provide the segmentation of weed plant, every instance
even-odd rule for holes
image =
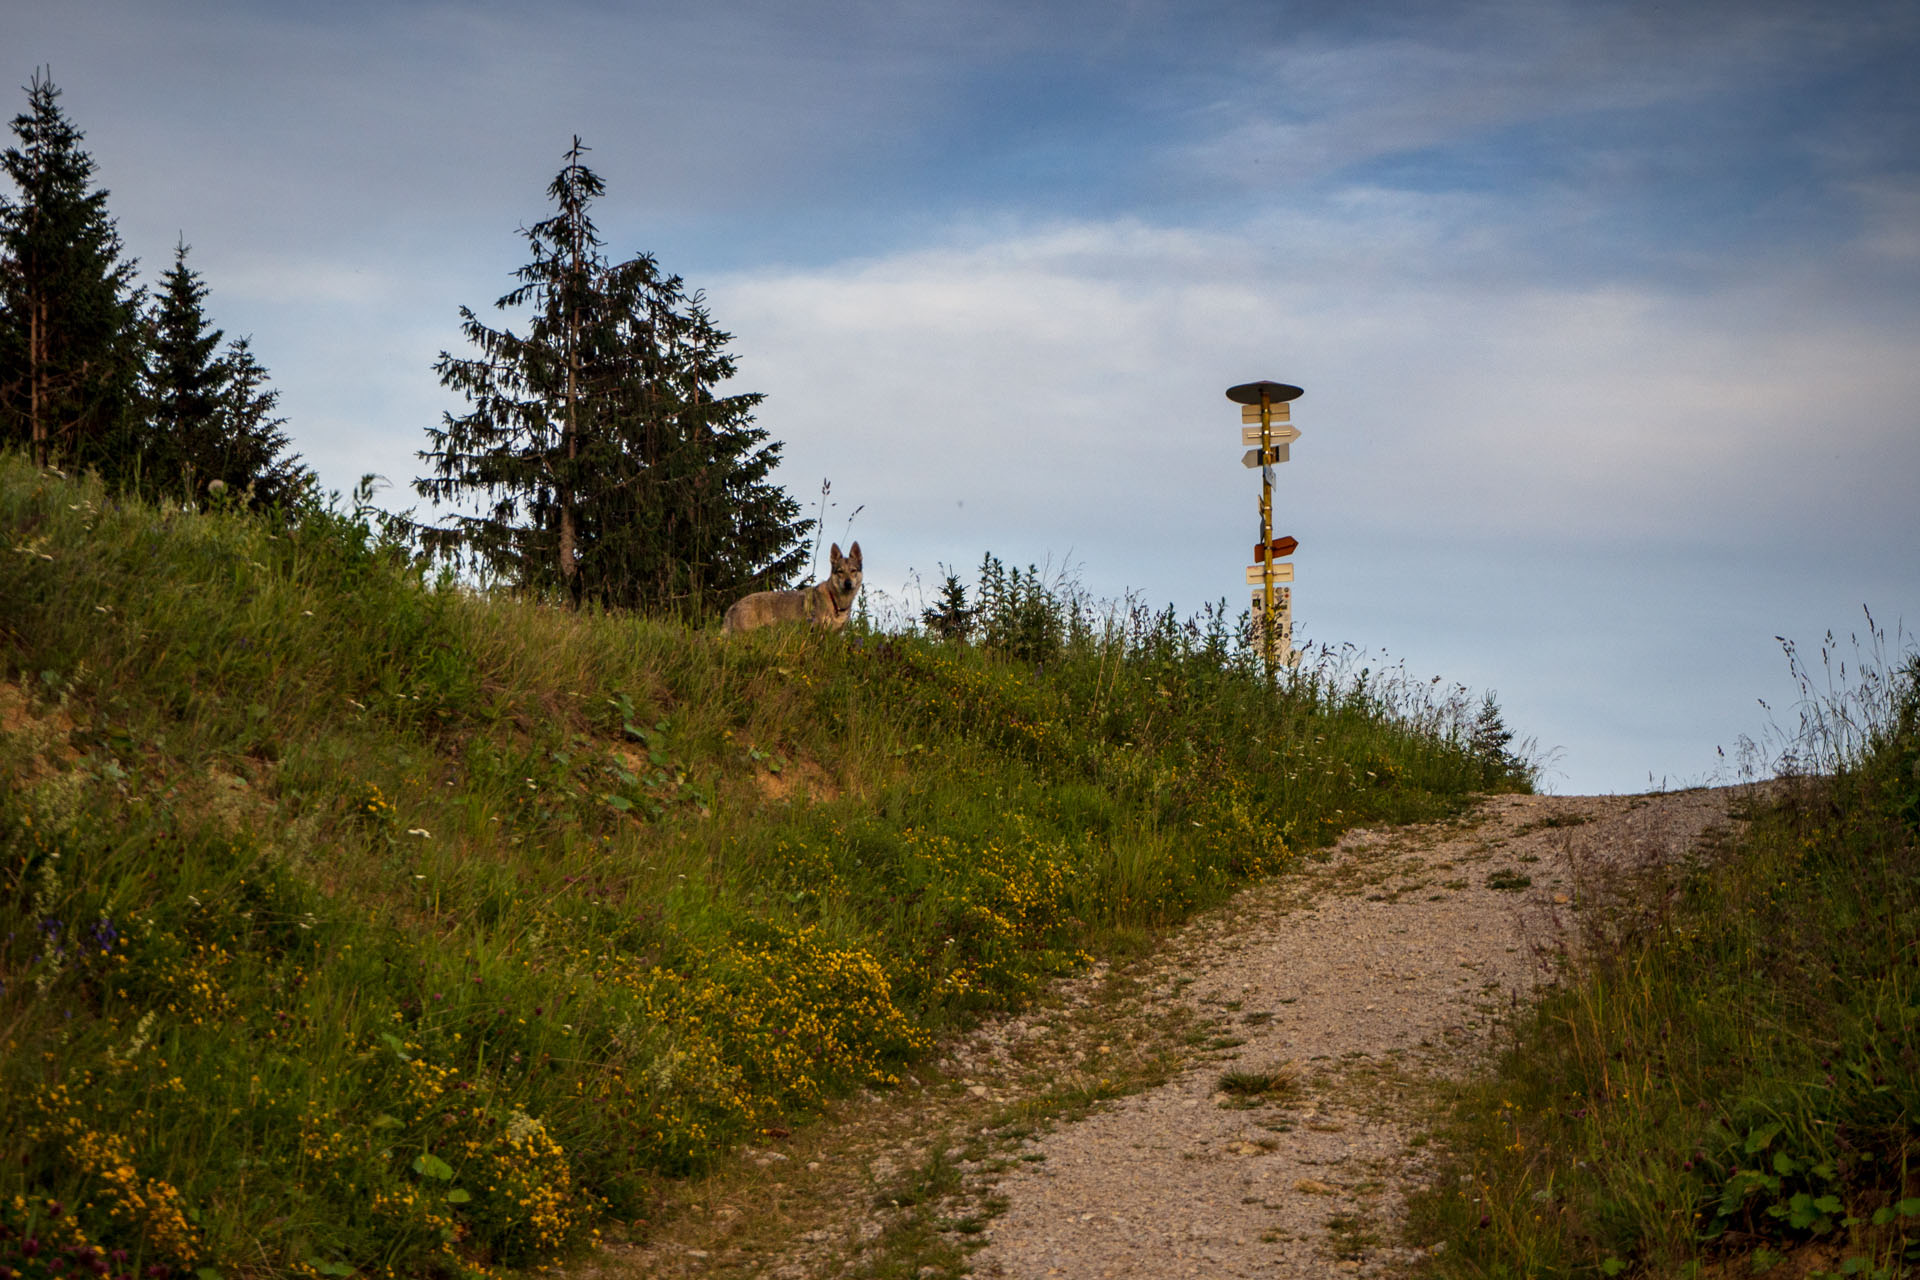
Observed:
[[[1744,837],[1690,865],[1652,873],[1617,910],[1589,922],[1575,977],[1520,1020],[1495,1070],[1459,1095],[1447,1133],[1455,1163],[1412,1207],[1416,1235],[1444,1245],[1428,1269],[1444,1277],[1748,1275],[1895,1277],[1920,1273],[1920,774],[1920,654],[1894,660],[1872,659],[1849,690],[1819,689],[1795,660],[1803,692],[1803,729],[1785,763],[1822,770],[1792,774],[1757,801]]]
[[[982,646],[917,635],[772,629],[743,637],[481,594],[427,572],[364,503],[261,516],[109,500],[101,487],[0,457],[0,1085],[0,1278],[477,1274],[541,1264],[587,1245],[610,1220],[641,1231],[662,1180],[693,1174],[742,1141],[775,1142],[833,1095],[890,1083],[948,1027],[1028,999],[1042,981],[1185,915],[1358,824],[1442,816],[1477,790],[1528,786],[1527,764],[1483,744],[1466,698],[1352,669],[1345,651],[1271,685],[1218,611],[1199,621],[1092,607],[1016,574],[984,604]]]

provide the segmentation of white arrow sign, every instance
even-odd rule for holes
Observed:
[[[1289,444],[1280,444],[1269,450],[1265,461],[1269,464],[1283,463],[1289,460]],[[1263,461],[1260,449],[1254,448],[1243,455],[1243,466],[1250,469],[1261,466]]]
[[[1297,428],[1290,426],[1277,426],[1270,433],[1271,442],[1276,445],[1284,445],[1300,438],[1301,432]],[[1260,445],[1261,433],[1257,426],[1242,428],[1242,445]]]
[[[1272,566],[1272,581],[1276,583],[1292,583],[1294,579],[1294,566],[1290,563],[1277,563]],[[1246,582],[1251,585],[1264,584],[1267,566],[1263,565],[1253,565],[1246,569]]]
[[[1286,422],[1290,420],[1290,404],[1285,402],[1270,405],[1270,421],[1276,423]],[[1260,419],[1260,407],[1256,405],[1242,405],[1242,422],[1258,423]]]

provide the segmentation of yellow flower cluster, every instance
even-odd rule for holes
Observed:
[[[966,844],[944,833],[908,827],[901,836],[912,852],[928,864],[924,880],[930,887],[927,902],[949,932],[945,950],[929,958],[931,991],[939,998],[964,1005],[974,996],[1017,994],[1029,990],[1040,974],[1062,972],[1078,963],[1078,953],[1063,949],[1068,923],[1068,901],[1075,860],[1063,843],[1035,838],[1017,817],[1009,821],[1006,836]]]
[[[759,921],[749,930],[668,970],[622,954],[580,955],[596,981],[633,999],[635,1025],[675,1029],[642,1083],[654,1097],[645,1138],[656,1162],[667,1169],[703,1157],[712,1137],[723,1130],[749,1131],[789,1109],[816,1107],[835,1083],[885,1084],[897,1081],[889,1066],[930,1046],[931,1038],[896,1007],[886,967],[864,950],[833,945],[817,924],[799,928]]]
[[[85,1205],[105,1207],[109,1219],[141,1236],[152,1257],[171,1266],[187,1266],[202,1256],[198,1232],[188,1221],[184,1200],[178,1189],[161,1178],[141,1178],[131,1155],[129,1141],[121,1135],[99,1132],[85,1120],[69,1086],[60,1083],[39,1090],[34,1100],[45,1121],[30,1128],[27,1137],[39,1141],[53,1140],[63,1144],[70,1167],[95,1181],[86,1196]],[[83,1235],[75,1235],[73,1243],[89,1243]],[[79,1223],[73,1222],[70,1231],[80,1232]],[[81,1087],[92,1083],[90,1073]]]
[[[76,1138],[69,1150],[76,1167],[100,1180],[95,1196],[107,1203],[108,1216],[137,1227],[153,1253],[178,1265],[190,1264],[201,1256],[197,1230],[188,1223],[182,1196],[176,1187],[159,1178],[140,1178],[122,1137],[85,1131]]]

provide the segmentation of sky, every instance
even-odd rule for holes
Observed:
[[[778,478],[838,542],[861,541],[872,607],[914,613],[951,566],[968,578],[985,553],[1188,614],[1215,600],[1244,608],[1259,494],[1226,387],[1263,378],[1302,385],[1291,461],[1277,469],[1275,533],[1295,535],[1297,637],[1497,694],[1509,725],[1548,754],[1545,786],[1566,794],[1731,781],[1740,742],[1792,724],[1795,690],[1778,637],[1816,654],[1823,636],[1920,628],[1920,9],[1911,3],[1283,3],[945,3],[467,4],[0,0],[0,47],[18,87],[48,67],[148,282],[186,241],[217,325],[254,338],[299,451],[333,490],[379,474],[386,506],[412,507],[426,429],[460,404],[431,371],[441,351],[463,352],[457,313],[503,295],[574,134],[608,188],[593,214],[614,257],[648,251],[706,296],[740,363],[732,390],[766,393],[758,420],[785,449]]]

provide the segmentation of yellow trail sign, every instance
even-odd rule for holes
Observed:
[[[1300,438],[1301,432],[1292,426],[1281,426],[1273,429],[1270,434],[1271,442],[1276,445],[1287,445]],[[1242,445],[1260,445],[1261,431],[1258,425],[1250,427],[1242,426]]]
[[[1282,423],[1290,421],[1290,404],[1283,402],[1270,405],[1270,420],[1275,423]],[[1260,406],[1254,405],[1242,405],[1242,423],[1260,423]]]

